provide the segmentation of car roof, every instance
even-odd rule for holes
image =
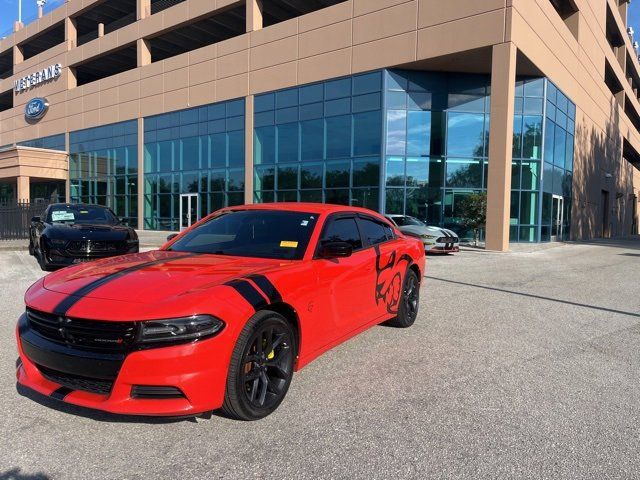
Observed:
[[[76,207],[74,208],[83,207],[96,207],[100,208],[109,209],[109,207],[97,204],[81,203],[53,203],[48,206],[49,207]]]
[[[276,202],[272,203],[268,203],[244,205],[229,207],[223,210],[279,210],[321,214],[326,214],[344,212],[353,212],[371,215],[378,217],[381,215],[373,210],[360,207],[340,205],[319,203],[289,202]]]

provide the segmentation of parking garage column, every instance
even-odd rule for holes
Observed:
[[[510,206],[514,108],[517,48],[512,42],[493,45],[492,60],[491,87],[491,105],[487,199],[486,240],[486,246],[487,250],[504,251],[509,249]]]
[[[17,179],[17,200],[20,202],[24,201],[25,202],[30,202],[30,178],[26,176],[18,176]]]
[[[261,29],[263,28],[262,3],[262,0],[246,0],[246,31],[249,32]]]
[[[149,17],[151,14],[151,0],[137,0],[137,19],[140,20]]]
[[[68,16],[65,20],[65,37],[67,44],[67,50],[71,50],[77,46],[77,29],[76,25],[75,20]]]

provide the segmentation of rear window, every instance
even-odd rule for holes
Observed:
[[[354,250],[362,249],[362,243],[359,231],[356,223],[355,218],[339,218],[331,221],[323,235],[321,242],[322,244],[332,242],[345,242],[351,244]]]
[[[211,219],[196,228],[174,243],[169,249],[173,251],[275,259],[292,260],[302,259],[308,245],[317,220],[317,215],[308,213],[270,210],[246,210],[226,212]]]
[[[373,220],[365,218],[360,218],[359,220],[363,235],[366,239],[369,245],[375,245],[394,238],[393,230],[389,226]]]

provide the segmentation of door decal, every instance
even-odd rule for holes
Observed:
[[[389,256],[386,262],[382,262],[382,255],[378,244],[374,246],[376,254],[376,273],[377,271],[375,294],[376,306],[383,302],[386,306],[387,312],[395,315],[398,311],[400,298],[402,291],[403,274],[412,262],[411,256],[403,253],[396,261],[397,253],[394,249]]]

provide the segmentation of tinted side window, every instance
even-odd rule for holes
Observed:
[[[350,243],[354,250],[362,248],[362,243],[357,225],[354,218],[340,218],[332,221],[328,226],[322,237],[321,243],[334,242],[338,241]]]
[[[363,230],[363,236],[366,238],[369,245],[373,245],[381,243],[393,238],[393,233],[391,228],[375,221],[363,218],[360,218],[360,225]]]

